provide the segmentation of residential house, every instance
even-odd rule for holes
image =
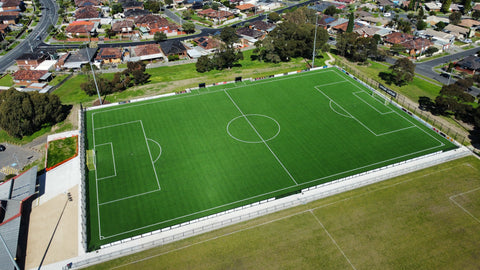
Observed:
[[[466,28],[473,29],[477,29],[479,25],[480,27],[480,22],[476,20],[470,19],[462,19],[460,23],[458,25]]]
[[[18,23],[19,19],[19,16],[11,15],[4,15],[0,14],[0,22],[1,24],[5,24],[10,25]]]
[[[99,8],[91,6],[86,6],[88,7],[83,7],[76,10],[74,15],[77,20],[82,19],[95,19],[100,18],[101,14],[101,12]]]
[[[275,29],[276,25],[272,23],[267,22],[260,20],[255,21],[250,23],[250,28],[261,31],[267,33],[269,33]]]
[[[201,16],[205,18],[208,18],[214,21],[215,22],[222,22],[235,17],[233,13],[228,11],[216,10],[210,8],[198,12],[197,15]]]
[[[352,4],[356,2],[356,0],[336,0],[336,2],[346,3],[344,4],[348,5]]]
[[[76,7],[80,8],[89,6],[96,7],[94,6],[99,6],[101,5],[100,1],[96,0],[75,0],[74,2]]]
[[[450,11],[453,12],[463,12],[463,5],[458,4],[454,3],[453,2],[450,6]]]
[[[430,28],[427,29],[422,31],[418,31],[418,35],[422,37],[430,39],[434,44],[437,47],[444,51],[448,49],[453,43],[455,39],[455,37],[451,34],[434,30]]]
[[[18,0],[2,0],[0,3],[0,11],[23,11],[25,10],[25,6],[22,1]]]
[[[134,28],[134,22],[130,20],[123,20],[121,21],[115,21],[112,25],[111,29],[114,33],[119,34],[132,33],[132,32]]]
[[[144,16],[146,15],[150,15],[151,13],[150,11],[142,9],[131,9],[124,11],[124,14],[125,18],[129,19],[133,19],[132,20],[138,17]]]
[[[256,7],[254,7],[256,6],[250,3],[246,3],[248,4],[242,4],[235,7],[239,12],[247,13],[250,12],[254,11]]]
[[[65,28],[65,31],[66,35],[72,38],[79,37],[87,37],[96,36],[97,34],[98,22],[84,21],[75,21],[71,23]]]
[[[355,18],[371,17],[372,15],[371,13],[360,9],[361,10],[356,10],[354,13]]]
[[[395,5],[394,4],[392,1],[388,0],[377,0],[377,5],[380,10],[385,10],[383,9],[387,6],[391,7]]]
[[[96,53],[97,49],[95,48],[83,48],[73,53],[69,53],[67,57],[63,60],[63,64],[62,68],[69,69],[78,69],[82,67],[84,65],[88,63],[91,63]]]
[[[336,31],[332,28],[345,23],[349,24],[348,23],[349,20],[344,18],[339,18],[329,23],[326,27],[327,27],[326,30],[331,34],[336,33]]]
[[[15,85],[18,86],[25,86],[25,87],[33,83],[39,83],[51,80],[52,76],[52,74],[45,70],[28,70],[23,69],[16,71],[13,75],[13,80]]]
[[[435,25],[439,22],[443,22],[443,23],[447,24],[449,23],[449,19],[445,17],[433,16],[428,16],[425,20],[425,22],[431,25]]]
[[[381,35],[379,36],[384,36],[392,32],[391,31],[391,30],[383,28],[373,26],[369,25],[364,25],[361,27],[355,28],[353,32],[355,32],[359,34],[360,36],[365,37],[372,37],[376,34]]]
[[[309,8],[317,11],[318,12],[324,12],[324,10],[333,5],[334,6],[338,9],[344,9],[346,6],[344,4],[332,2],[326,1],[316,1],[314,5],[307,7]]]
[[[460,70],[458,71],[463,71],[469,74],[475,74],[480,68],[480,57],[478,57],[474,55],[470,55],[455,64],[455,69]]]
[[[5,24],[0,24],[0,34],[5,34],[10,31],[9,25]]]
[[[360,9],[365,8],[369,10],[374,10],[378,9],[378,6],[376,4],[370,3],[363,3],[365,4],[361,4],[359,7]]]
[[[243,47],[244,46],[248,46],[252,45],[257,41],[262,39],[265,37],[265,33],[261,31],[257,30],[247,27],[241,27],[243,28],[239,28],[236,30],[236,34],[240,36],[240,41]]]
[[[182,2],[184,6],[184,7],[188,8],[197,9],[201,9],[203,6],[203,0],[183,0]]]
[[[28,52],[23,54],[15,60],[17,65],[19,69],[23,69],[28,70],[35,69],[41,63],[47,59],[47,55],[44,54],[39,52]]]
[[[319,17],[317,22],[319,27],[320,26],[324,28],[324,29],[328,29],[330,26],[330,24],[337,20],[333,17],[328,15],[321,15],[323,16]]]
[[[149,14],[151,15],[146,15],[135,18],[134,22],[137,27],[144,27],[149,29],[149,33],[153,35],[157,32],[163,32],[168,35],[177,35],[179,31],[180,26],[167,20],[159,15],[155,15]]]
[[[169,40],[161,42],[160,43],[160,47],[164,55],[167,57],[178,55],[179,59],[183,59],[187,57],[187,50],[183,44],[178,40]]]
[[[437,12],[441,10],[442,3],[440,2],[427,2],[429,3],[424,3],[425,9],[428,11],[432,11]]]
[[[139,61],[148,60],[163,59],[166,57],[165,56],[162,52],[159,45],[157,44],[146,44],[144,45],[139,45],[134,47],[133,50],[130,50],[130,55],[128,61]]]
[[[424,53],[427,48],[433,46],[433,42],[428,39],[420,37],[416,37],[412,35],[404,33],[398,32],[394,32],[385,36],[384,41],[385,45],[390,46],[397,44],[401,45],[405,48],[405,52],[413,56]]]
[[[462,40],[474,36],[475,32],[473,29],[466,28],[459,26],[451,24],[448,24],[444,29],[444,31],[451,34],[455,36],[456,39]]]
[[[217,39],[211,37],[203,36],[192,40],[197,44],[198,48],[199,47],[206,51],[211,52],[215,51],[218,47],[219,48],[221,42]]]
[[[121,3],[124,10],[124,11],[128,10],[132,10],[136,9],[140,10],[144,9],[144,7],[143,2],[133,1],[126,1]]]
[[[346,31],[348,27],[348,21],[341,24],[334,26],[331,28],[334,33],[342,33],[346,32]],[[362,24],[357,21],[355,21],[354,24],[354,30],[360,28],[364,26],[364,24]]]
[[[384,26],[390,22],[390,20],[383,17],[378,17],[368,16],[370,17],[365,17],[361,18],[361,20],[372,25],[380,26]]]
[[[96,57],[95,56],[95,61],[100,63],[101,64],[117,64],[122,62],[123,58],[123,53],[121,48],[109,47],[104,47],[106,48],[101,48],[99,49]]]
[[[472,8],[473,11],[478,10],[480,10],[480,3],[475,3],[475,4]]]

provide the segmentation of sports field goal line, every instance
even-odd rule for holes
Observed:
[[[112,159],[113,169],[113,174],[98,178],[98,170],[95,170],[95,174],[96,178],[97,181],[105,179],[112,178],[117,176],[116,164],[115,160],[115,156],[112,142],[107,142],[109,143],[98,144],[100,145],[95,145],[95,147],[93,151],[95,153],[97,150],[97,148],[107,145],[109,145],[111,150]],[[95,158],[95,167],[96,165],[96,156]]]
[[[393,110],[387,106],[388,104],[389,103],[385,103],[382,105],[388,109],[388,111],[386,112],[382,112],[374,106],[364,99],[359,96],[358,94],[362,93],[363,94],[367,94],[363,91],[358,91],[360,92],[354,92],[352,93],[356,98],[360,100],[368,106],[370,107],[378,113],[382,115],[390,114],[393,113]],[[372,98],[377,102],[379,102],[376,98]],[[372,91],[372,96],[376,94]]]

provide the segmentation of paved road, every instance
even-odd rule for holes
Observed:
[[[18,45],[7,54],[0,58],[0,72],[5,72],[6,69],[13,64],[15,59],[22,55],[24,53],[33,50],[33,52],[46,36],[46,32],[48,28],[51,24],[55,25],[58,19],[58,7],[55,0],[40,0],[44,8],[40,11],[42,15],[39,22],[32,32]]]

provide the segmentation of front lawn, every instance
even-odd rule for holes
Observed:
[[[1,78],[0,79],[0,86],[4,86],[9,87],[13,86],[13,79],[11,75],[9,74],[7,74]]]
[[[73,157],[77,155],[77,144],[78,136],[73,136],[75,137],[70,137],[62,139],[52,141],[48,143],[47,154],[47,168],[51,168],[60,164]]]

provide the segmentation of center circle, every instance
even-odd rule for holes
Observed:
[[[238,141],[245,143],[263,143],[272,140],[277,137],[280,132],[280,124],[276,120],[271,117],[265,115],[257,114],[246,114],[234,118],[228,122],[226,130],[229,136]]]

